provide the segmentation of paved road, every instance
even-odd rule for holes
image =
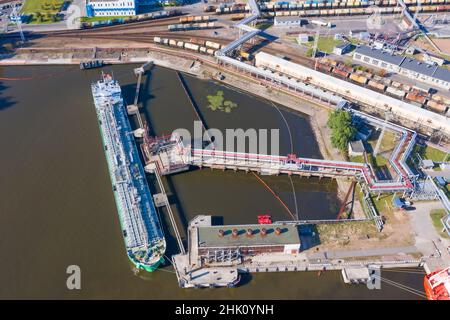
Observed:
[[[450,179],[450,169],[446,169],[446,170],[437,171],[431,170],[424,170],[426,173],[432,177],[436,177],[439,176],[443,177],[447,179]]]
[[[430,215],[430,211],[434,209],[439,209],[443,208],[441,203],[437,201],[432,202],[418,202],[414,203],[415,211],[410,211],[411,217],[411,224],[415,235],[416,247],[426,256],[435,256],[435,258],[431,259],[429,265],[432,271],[437,267],[445,267],[450,265],[450,254],[447,248],[450,246],[450,240],[441,238],[433,224]],[[440,252],[441,257],[438,256]]]
[[[405,247],[376,248],[356,250],[346,250],[332,251],[316,253],[307,254],[308,259],[314,260],[317,259],[338,259],[352,257],[364,257],[401,254],[415,253],[419,250],[414,246],[407,246]]]

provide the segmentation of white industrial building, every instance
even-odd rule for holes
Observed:
[[[91,17],[98,16],[131,16],[137,14],[137,2],[140,0],[86,0],[86,10],[87,16]]]
[[[355,51],[353,58],[354,60],[392,72],[398,73],[406,76],[412,79],[424,82],[430,85],[450,90],[450,72],[449,70],[432,65],[410,58],[398,55],[394,55],[385,51],[365,46],[360,46]]]
[[[288,76],[301,82],[307,81],[310,84],[331,91],[348,99],[352,100],[384,110],[389,110],[396,115],[417,123],[427,125],[441,131],[446,134],[450,134],[450,123],[446,117],[403,101],[388,96],[335,77],[314,70],[272,55],[262,52],[255,54],[255,65],[260,68],[274,72],[272,77],[276,78],[276,72],[284,74],[286,78],[285,82],[292,81],[287,78]]]
[[[274,18],[274,26],[301,26],[302,24],[302,19],[298,16],[278,16]]]

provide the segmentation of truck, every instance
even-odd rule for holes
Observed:
[[[310,23],[313,24],[320,26],[331,28],[332,28],[332,24],[331,22],[327,22],[320,20],[310,20]]]

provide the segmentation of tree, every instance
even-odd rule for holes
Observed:
[[[346,151],[349,143],[354,137],[357,131],[355,127],[352,122],[352,118],[350,113],[345,110],[340,109],[334,111],[331,113],[328,121],[328,125],[332,130],[332,134],[331,139],[332,145],[342,151]]]

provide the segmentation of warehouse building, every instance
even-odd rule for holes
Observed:
[[[137,14],[137,0],[87,0],[86,5],[86,12],[88,17],[107,16],[131,16]]]
[[[301,17],[295,16],[278,16],[274,18],[274,26],[281,26],[279,27],[288,26],[301,26],[302,24],[302,19],[299,18]]]
[[[410,58],[391,54],[385,51],[365,46],[360,46],[355,51],[353,58],[354,60],[392,72],[401,74],[415,80],[421,81],[430,85],[450,90],[450,72],[449,70],[432,65]]]
[[[349,52],[352,48],[352,44],[348,42],[344,42],[334,47],[333,52],[334,54],[339,55],[343,55]]]
[[[268,253],[297,254],[301,249],[301,242],[298,228],[294,225],[280,224],[270,224],[258,225],[253,224],[249,225],[213,226],[204,225],[197,227],[197,255],[203,262],[210,263],[230,262],[238,260],[242,257],[251,256]]]

